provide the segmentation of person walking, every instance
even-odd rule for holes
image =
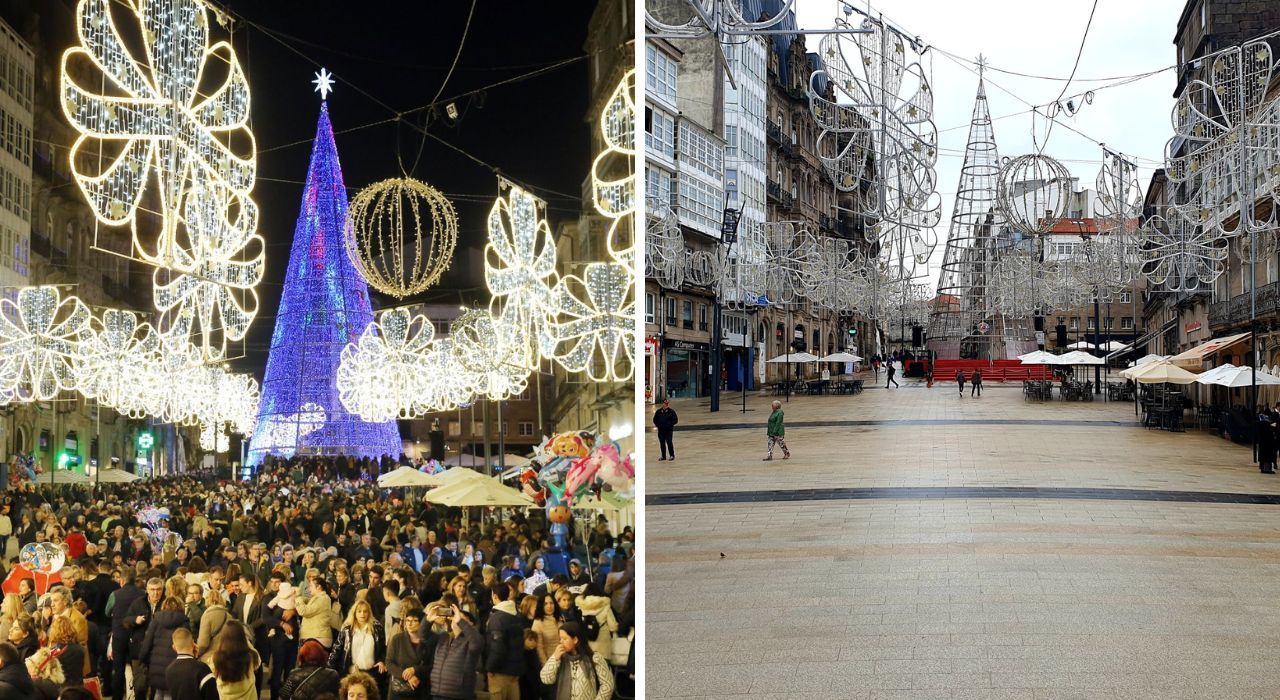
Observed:
[[[772,461],[774,446],[779,445],[783,452],[783,459],[790,459],[790,453],[784,438],[784,413],[780,401],[774,400],[771,405],[773,410],[768,420],[767,434],[768,448],[768,454],[763,461]]]
[[[958,386],[960,396],[963,397],[964,386],[966,379],[964,374],[963,369],[957,369],[956,379]]]
[[[896,369],[893,361],[889,361],[886,365],[887,374],[886,389],[888,389],[891,382],[897,388],[899,385],[895,378],[896,373]]]
[[[657,430],[661,453],[660,461],[675,461],[675,452],[673,442],[674,427],[678,424],[678,415],[669,405],[669,400],[664,400],[661,407],[654,413],[653,422]]]
[[[981,398],[982,390],[982,376],[980,370],[975,369],[972,375],[971,381],[972,385],[971,392],[971,397],[975,395]]]
[[[1268,474],[1274,474],[1278,451],[1276,423],[1274,416],[1268,413],[1265,409],[1260,413],[1256,426],[1258,461],[1261,473]]]

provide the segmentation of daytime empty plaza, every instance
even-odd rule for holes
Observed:
[[[791,460],[763,462],[770,396],[748,395],[746,414],[734,395],[713,415],[703,400],[677,401],[676,462],[649,462],[647,489],[648,691],[653,697],[1054,698],[1273,697],[1280,693],[1280,672],[1272,661],[1280,616],[1271,594],[1280,567],[1280,477],[1260,473],[1247,448],[1191,426],[1183,433],[1144,429],[1129,402],[1025,402],[1020,385],[988,384],[982,398],[958,397],[954,383],[877,388],[856,396],[793,396],[784,406]],[[648,454],[658,455],[657,437],[649,433]]]

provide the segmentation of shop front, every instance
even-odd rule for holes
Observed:
[[[644,344],[644,383],[646,403],[653,404],[657,402],[659,392],[655,390],[661,376],[659,372],[660,342],[657,336],[646,336]]]
[[[724,388],[729,391],[741,391],[745,382],[748,390],[754,389],[756,385],[753,375],[754,355],[752,348],[748,347],[744,334],[738,333],[726,332],[722,349],[724,369],[723,373],[724,381]]]
[[[672,398],[691,398],[709,395],[710,344],[706,343],[671,339],[665,339],[664,347],[666,396]]]

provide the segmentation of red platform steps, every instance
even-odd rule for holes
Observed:
[[[1045,365],[1027,365],[1018,360],[955,360],[939,359],[934,362],[933,378],[935,383],[954,381],[957,370],[963,369],[967,382],[975,369],[980,371],[984,382],[1019,382],[1025,380],[1049,380],[1053,378],[1052,367]]]

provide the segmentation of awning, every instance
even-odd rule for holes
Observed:
[[[1202,364],[1206,357],[1235,345],[1249,338],[1250,333],[1242,333],[1236,335],[1210,340],[1180,354],[1170,357],[1168,361],[1182,367],[1198,371],[1202,369]]]

